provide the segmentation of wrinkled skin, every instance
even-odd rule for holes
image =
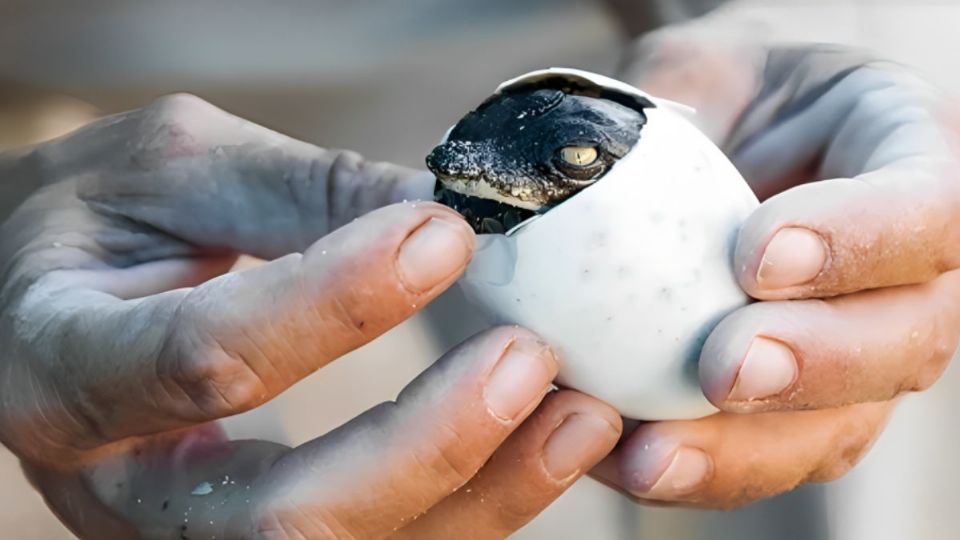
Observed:
[[[0,352],[0,436],[61,520],[83,539],[483,538],[501,538],[525,524],[609,452],[620,435],[620,420],[610,407],[581,393],[550,390],[558,364],[548,345],[520,328],[497,328],[473,337],[437,361],[392,401],[377,406],[334,431],[293,449],[267,440],[228,440],[215,421],[259,406],[302,379],[410,317],[456,280],[473,254],[474,234],[456,213],[436,203],[400,203],[430,197],[434,181],[431,175],[301,143],[237,118],[192,96],[168,96],[145,108],[105,118],[59,140],[0,156],[3,182],[34,182],[39,188],[0,229]],[[241,252],[270,262],[224,276]]]
[[[641,129],[646,120],[642,111],[604,98],[584,96],[548,89],[523,89],[492,97],[457,123],[444,143],[435,148],[426,159],[428,168],[435,174],[446,190],[471,197],[477,197],[536,212],[548,209],[602,178],[612,165],[632,148],[641,135]],[[570,164],[562,158],[563,148],[589,148],[595,150],[596,158],[585,165]],[[490,211],[479,211],[480,215],[489,215]]]
[[[185,504],[192,535],[255,538],[504,538],[547,505],[615,444],[620,420],[591,398],[569,391],[548,394],[552,357],[533,335],[500,328],[462,344],[417,380],[396,400],[294,450],[267,441],[226,441],[212,421],[256,405],[408,316],[453,281],[470,257],[470,232],[455,214],[435,204],[394,205],[403,199],[430,198],[433,178],[285,139],[183,95],[110,119],[35,151],[1,156],[0,172],[44,185],[2,228],[0,246],[5,275],[0,287],[0,434],[63,521],[84,538],[180,538]],[[946,134],[947,104],[919,80],[893,66],[864,62],[847,52],[716,42],[703,28],[671,31],[641,43],[624,78],[699,109],[701,125],[727,151],[766,201],[745,225],[736,254],[741,286],[760,300],[726,319],[708,340],[700,364],[705,393],[725,412],[692,422],[643,423],[592,474],[644,502],[730,508],[807,483],[844,475],[878,436],[898,394],[928,387],[938,377],[958,342],[957,168],[952,147],[931,143]],[[786,345],[802,360],[788,388],[762,398],[728,400],[751,340],[759,334]],[[801,258],[782,265],[766,253],[774,234],[789,224],[817,233],[827,253],[812,277],[788,283],[811,266]],[[515,342],[533,345],[517,365],[544,367],[510,375],[523,383],[507,394],[514,415],[494,414],[487,399],[490,374]],[[402,242],[429,222],[449,234],[438,253],[400,257]],[[231,266],[235,251],[274,260],[244,273],[215,277]],[[188,497],[201,481],[220,481],[201,509]],[[566,434],[560,457],[550,453],[553,436]]]
[[[657,31],[634,44],[621,77],[653,94],[695,106],[700,127],[731,157],[763,202],[741,228],[734,262],[741,287],[758,301],[731,314],[710,334],[700,357],[700,381],[706,396],[723,412],[700,420],[644,423],[633,429],[594,475],[642,502],[711,508],[733,508],[813,482],[837,479],[853,467],[879,435],[901,394],[927,389],[937,380],[957,348],[960,327],[960,167],[958,161],[956,105],[907,69],[843,47],[792,46],[746,41],[749,31],[724,26],[724,18]]]

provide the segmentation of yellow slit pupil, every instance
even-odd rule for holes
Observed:
[[[597,150],[592,147],[570,146],[568,147],[564,147],[561,151],[561,158],[566,162],[572,165],[581,166],[586,166],[591,164],[597,160]]]

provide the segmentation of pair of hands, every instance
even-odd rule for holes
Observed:
[[[431,197],[431,176],[290,140],[185,95],[165,98],[144,109],[101,120],[68,137],[2,159],[3,173],[44,184],[4,225],[0,245],[5,272],[0,297],[0,397],[0,433],[60,518],[84,538],[501,537],[525,524],[585,472],[641,500],[727,508],[845,473],[876,437],[900,392],[929,387],[954,352],[960,332],[960,293],[956,165],[940,98],[900,67],[865,62],[848,51],[712,44],[701,35],[667,32],[643,41],[625,77],[654,93],[696,106],[703,129],[725,148],[765,202],[743,227],[734,261],[744,290],[762,300],[732,314],[709,336],[700,361],[704,393],[725,412],[697,421],[643,423],[621,437],[621,420],[606,404],[572,390],[549,391],[558,364],[548,346],[523,329],[499,328],[478,335],[447,354],[408,386],[395,401],[379,406],[325,436],[293,449],[265,441],[227,441],[214,420],[256,407],[327,363],[395,326],[452,284],[470,259],[473,236],[455,213],[431,203],[401,203]],[[254,269],[223,275],[239,252],[276,260]]]

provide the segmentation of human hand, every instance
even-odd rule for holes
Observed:
[[[332,433],[294,449],[264,441],[227,441],[214,421],[256,407],[343,354],[366,343],[413,314],[455,281],[472,255],[473,233],[455,212],[434,203],[402,202],[431,196],[432,176],[385,164],[368,163],[351,153],[320,149],[256,126],[189,96],[171,96],[140,110],[104,119],[66,137],[0,159],[0,171],[38,180],[42,187],[9,218],[0,233],[4,277],[0,289],[0,387],[0,434],[59,517],[82,538],[269,538],[388,535],[499,537],[530,519],[611,449],[619,434],[619,419],[607,406],[573,391],[546,395],[557,367],[548,348],[522,329],[498,329],[476,337],[444,358],[408,387],[396,402],[379,406]],[[239,252],[274,260],[256,268],[225,275]]]
[[[379,405],[332,432],[293,449],[263,440],[228,441],[214,423],[137,440],[119,451],[69,473],[53,469],[28,470],[60,517],[83,538],[168,538],[275,539],[298,538],[503,538],[528,522],[611,450],[620,435],[620,420],[615,410],[595,399],[573,391],[547,393],[558,366],[549,348],[532,334],[516,328],[498,328],[475,337],[451,351],[403,390],[396,401]]]
[[[724,318],[708,339],[700,357],[700,381],[705,394],[722,412],[700,420],[644,423],[626,437],[617,451],[594,472],[600,479],[642,500],[707,507],[731,508],[786,491],[800,484],[835,479],[845,474],[876,440],[900,394],[926,389],[936,381],[957,348],[960,326],[960,194],[957,155],[948,100],[906,68],[872,59],[860,51],[834,46],[786,46],[744,39],[749,33],[698,22],[660,31],[636,43],[623,78],[651,92],[698,108],[695,122],[725,150],[763,201],[741,229],[733,261],[741,285],[757,301]]]
[[[67,136],[2,158],[0,170],[12,177],[32,179],[42,187],[3,224],[0,246],[4,272],[0,292],[0,348],[8,353],[2,365],[0,436],[19,456],[50,465],[71,464],[87,451],[128,437],[184,427],[252,408],[350,348],[362,344],[404,318],[454,280],[470,256],[473,239],[454,214],[434,205],[399,206],[371,214],[363,225],[339,228],[335,237],[313,246],[314,241],[360,214],[392,202],[429,193],[431,181],[416,172],[384,164],[368,164],[352,153],[329,151],[292,140],[228,114],[191,96],[170,96],[140,110],[103,119]],[[283,342],[306,330],[269,309],[296,315],[311,304],[318,308],[317,321],[344,338],[282,355]],[[405,271],[394,258],[402,240],[415,231],[435,234],[436,244],[411,243],[420,250],[437,248],[435,264],[424,264],[419,252]],[[276,260],[258,269],[205,282],[230,268],[239,252]],[[386,307],[378,310],[361,300],[366,295],[380,295]]]

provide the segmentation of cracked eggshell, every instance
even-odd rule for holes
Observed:
[[[740,174],[718,148],[688,120],[694,111],[684,106],[656,98],[622,82],[584,71],[554,68],[530,73],[502,84],[499,89],[557,75],[584,84],[601,86],[647,103],[647,122],[635,147],[599,181],[543,215],[527,221],[505,235],[480,235],[475,256],[459,283],[467,298],[498,324],[517,324],[537,332],[557,350],[561,365],[558,384],[574,388],[608,402],[628,418],[648,420],[697,418],[717,411],[700,391],[697,369],[700,350],[708,334],[724,315],[749,302],[736,280],[732,266],[732,255],[739,227],[759,203]]]

